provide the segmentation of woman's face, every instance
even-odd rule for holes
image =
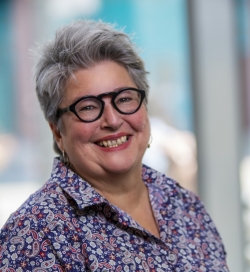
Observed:
[[[100,118],[94,122],[88,123],[81,122],[72,112],[68,112],[62,115],[62,129],[59,133],[52,124],[51,127],[58,145],[61,150],[67,153],[72,168],[81,176],[87,180],[107,173],[124,173],[128,171],[138,170],[141,166],[142,158],[148,144],[150,132],[150,127],[146,107],[144,103],[136,113],[129,115],[123,115],[116,111],[111,104],[111,96],[106,96],[102,98],[105,102],[104,112]],[[105,92],[113,92],[125,87],[137,87],[125,68],[114,62],[110,61],[106,61],[98,64],[91,68],[79,70],[70,78],[66,87],[64,98],[59,108],[67,107],[81,97],[88,95],[98,95]],[[104,141],[118,141],[119,145],[115,147],[107,147],[101,146]],[[125,143],[120,144],[123,139],[127,139]]]

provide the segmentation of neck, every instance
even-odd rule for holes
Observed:
[[[143,195],[147,194],[147,190],[146,186],[142,180],[141,175],[141,166],[136,170],[130,171],[126,173],[107,173],[107,172],[100,177],[90,178],[88,179],[86,176],[86,180],[103,196],[112,204],[118,207],[128,213],[133,210],[138,206]]]
[[[96,188],[97,191],[102,195],[112,204],[118,207],[129,214],[131,214],[139,205],[143,196],[143,195],[147,194],[147,190],[146,186],[142,180],[138,179],[137,181],[132,183],[133,184],[127,184],[124,186],[116,187],[112,187],[110,191],[109,188],[102,188],[100,189]]]

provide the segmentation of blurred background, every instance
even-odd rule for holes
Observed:
[[[31,51],[38,45],[52,38],[57,28],[74,20],[86,18],[103,20],[115,24],[133,37],[134,41],[140,49],[140,55],[144,59],[149,75],[150,86],[149,109],[153,142],[145,155],[144,162],[174,178],[183,186],[197,193],[205,204],[220,232],[228,254],[228,263],[231,271],[244,272],[250,271],[250,76],[250,1],[246,0],[125,0],[0,0],[0,188],[0,228],[4,224],[10,213],[16,210],[28,196],[40,187],[49,178],[54,154],[52,147],[52,136],[48,126],[43,117],[35,95],[35,86],[32,74],[34,59]]]

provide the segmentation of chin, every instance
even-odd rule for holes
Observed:
[[[133,162],[132,164],[131,159],[130,161],[128,157],[126,160],[126,162],[122,161],[118,163],[117,161],[114,163],[110,164],[110,166],[107,166],[107,165],[103,167],[105,170],[111,173],[118,174],[124,174],[131,171],[138,171],[136,170],[141,169],[141,166],[142,162]]]

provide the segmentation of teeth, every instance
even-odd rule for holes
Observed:
[[[126,142],[128,138],[127,136],[123,136],[121,137],[116,140],[111,140],[98,142],[97,144],[100,146],[112,148],[112,147],[116,147]]]
[[[121,139],[117,139],[117,143],[118,145],[122,144],[122,143]]]
[[[104,143],[103,144],[106,148],[108,145],[109,144],[105,141],[104,141],[100,143]]]

